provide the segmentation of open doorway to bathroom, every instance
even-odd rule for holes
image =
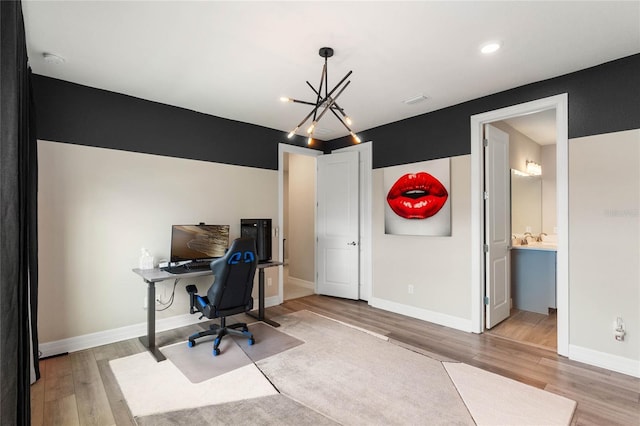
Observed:
[[[510,316],[486,332],[489,334],[557,351],[556,255],[557,249],[556,164],[556,109],[550,109],[489,123],[509,135],[509,148],[511,223],[512,240],[510,254],[511,300]]]

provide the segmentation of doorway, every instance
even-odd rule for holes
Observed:
[[[358,298],[362,300],[368,300],[371,290],[371,220],[372,151],[372,141],[336,150],[335,152],[357,151],[359,155],[359,202],[360,206],[358,219],[359,227],[358,245],[359,261],[355,264],[357,269],[359,263],[358,280]],[[285,211],[285,159],[290,160],[289,155],[297,155],[313,157],[314,161],[324,153],[319,151],[280,143],[279,148],[279,167],[278,174],[279,196],[279,208],[278,227],[284,231],[279,234],[279,259],[291,261],[291,242],[286,238],[284,221]],[[284,301],[284,280],[286,273],[291,270],[288,268],[279,275],[279,304]],[[314,262],[314,292],[317,292],[317,276],[316,253],[306,253]],[[313,222],[306,225],[316,234],[316,227],[317,216],[314,216]],[[313,171],[315,180],[317,179],[315,166]],[[310,189],[315,191],[317,182]],[[290,205],[293,201],[289,199],[286,203]]]
[[[316,157],[286,152],[284,156],[283,173],[283,225],[282,229],[283,243],[283,299],[288,300],[315,294],[315,276],[314,251],[315,243],[316,165]]]
[[[508,317],[502,321],[485,332],[493,335],[557,351],[557,317],[555,267],[556,254],[554,249],[557,237],[556,184],[556,110],[554,108],[490,123],[494,127],[506,133],[509,141],[510,199],[510,259],[508,263],[510,280],[510,298]]]
[[[547,110],[555,109],[556,125],[556,144],[557,236],[556,302],[557,306],[557,353],[568,356],[569,337],[568,268],[568,122],[567,114],[568,108],[568,94],[562,94],[477,115],[471,116],[471,125],[472,221],[472,324],[474,332],[481,333],[485,331],[485,252],[484,237],[485,225],[484,202],[484,182],[483,131],[485,124]]]
[[[316,183],[316,159],[322,152],[304,148],[280,144],[279,149],[279,226],[281,230],[279,249],[279,257],[284,263],[279,279],[279,295],[280,303],[286,300],[307,296],[315,293],[315,223],[316,215],[315,211],[316,197],[315,193]],[[295,214],[290,213],[295,209]]]

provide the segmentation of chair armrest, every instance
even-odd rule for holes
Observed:
[[[194,314],[198,311],[194,309],[195,305],[195,300],[196,294],[198,291],[197,287],[194,285],[188,285],[185,290],[189,293],[190,305],[190,314]]]

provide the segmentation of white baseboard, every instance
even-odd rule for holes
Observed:
[[[467,332],[472,332],[472,321],[469,319],[465,319],[427,310],[382,299],[371,297],[369,300],[369,304],[374,307],[400,314],[430,322],[459,330]]]
[[[273,296],[271,297],[266,297],[265,300],[265,307],[270,307],[280,305],[279,296]],[[258,306],[256,301],[256,304],[255,302],[254,307]]]
[[[640,378],[640,361],[606,353],[574,345],[569,345],[569,358],[573,360],[600,367],[621,373]]]
[[[289,276],[288,279],[288,283],[291,284],[305,288],[313,290],[315,290],[315,283],[301,279]]]
[[[147,323],[145,322],[128,326],[97,332],[39,344],[39,349],[41,353],[40,358],[68,352],[73,352],[125,340],[142,336],[147,335]],[[156,320],[156,332],[165,331],[200,322],[199,315],[185,314]],[[205,317],[203,321],[209,321]]]
[[[39,344],[40,358],[56,355],[69,352],[73,352],[143,336],[147,335],[147,322],[127,326],[63,339]],[[199,320],[199,315],[190,315],[189,313],[162,319],[156,319],[156,332],[165,331],[201,322],[210,321],[206,318]],[[280,304],[278,296],[265,298],[265,307],[276,306]],[[254,300],[254,307],[258,306],[257,300]]]

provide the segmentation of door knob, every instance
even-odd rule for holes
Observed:
[[[350,242],[352,243],[347,243],[347,245],[355,246],[358,244],[354,241]]]

